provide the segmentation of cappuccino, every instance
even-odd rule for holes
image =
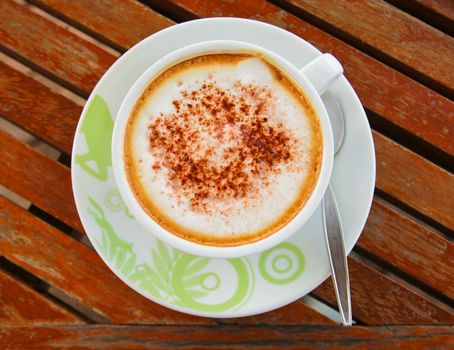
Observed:
[[[143,92],[133,108],[125,130],[124,156],[127,178],[137,200],[150,217],[171,233],[190,241],[213,246],[234,246],[254,242],[274,233],[287,224],[302,208],[313,191],[319,175],[322,158],[323,142],[318,118],[306,95],[296,84],[264,57],[247,53],[220,53],[202,55],[178,63],[157,75]]]

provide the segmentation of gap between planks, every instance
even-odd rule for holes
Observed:
[[[70,307],[48,293],[49,286],[44,282],[0,256],[0,293],[1,297],[0,316],[0,323],[12,323],[16,324],[27,323],[57,323],[61,322],[68,323],[85,323],[89,320],[77,310]]]
[[[451,0],[415,0],[411,1],[405,0],[385,0],[389,3],[414,16],[428,24],[454,37],[454,2]]]

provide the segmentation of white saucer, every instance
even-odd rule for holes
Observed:
[[[112,171],[110,148],[113,120],[125,95],[135,80],[156,60],[173,50],[199,41],[221,39],[239,40],[253,43],[276,52],[299,68],[321,53],[303,39],[276,27],[251,20],[228,18],[212,18],[188,22],[174,26],[152,35],[129,50],[109,69],[94,89],[82,113],[74,140],[72,163],[72,182],[77,208],[86,233],[100,256],[115,274],[132,288],[147,298],[167,307],[190,314],[220,318],[252,315],[278,308],[304,296],[329,276],[329,264],[322,231],[321,212],[319,208],[302,230],[286,242],[264,253],[238,259],[223,260],[197,257],[182,253],[158,241],[132,218],[117,190]],[[371,131],[360,101],[347,80],[343,78],[335,83],[330,90],[340,102],[346,118],[346,132],[343,146],[335,161],[332,182],[342,217],[347,249],[349,253],[360,236],[371,206],[375,181],[375,158]]]

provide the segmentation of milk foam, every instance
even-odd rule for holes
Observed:
[[[135,122],[131,127],[131,153],[138,176],[143,185],[144,195],[165,215],[178,225],[194,232],[218,238],[246,236],[265,229],[276,221],[294,204],[301,192],[301,187],[315,161],[311,152],[314,136],[310,118],[298,99],[274,77],[269,67],[261,58],[249,57],[237,62],[226,62],[192,66],[176,72],[151,91],[137,111]],[[245,85],[252,84],[266,87],[272,92],[275,102],[272,109],[273,114],[268,116],[268,124],[275,125],[283,124],[297,142],[293,146],[292,152],[293,158],[289,164],[279,164],[277,173],[270,173],[265,187],[258,179],[254,194],[246,198],[230,198],[226,200],[207,199],[207,211],[194,211],[188,198],[175,195],[175,188],[169,184],[169,170],[162,166],[159,170],[153,170],[153,165],[158,159],[150,152],[149,135],[149,126],[158,117],[164,118],[168,115],[176,112],[174,101],[182,98],[182,92],[197,90],[207,81],[211,81],[218,87],[226,91],[233,90],[238,82]],[[213,146],[220,155],[217,159],[221,162],[223,151],[228,146],[203,133],[207,132],[200,127],[201,139]]]

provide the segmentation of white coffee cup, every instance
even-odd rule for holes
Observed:
[[[276,53],[253,44],[237,41],[219,40],[198,43],[181,48],[163,57],[147,69],[132,86],[121,105],[115,123],[112,141],[112,161],[115,178],[120,192],[126,204],[139,223],[149,230],[150,234],[176,248],[191,254],[216,258],[232,258],[254,254],[270,248],[286,240],[303,226],[314,212],[320,203],[327,188],[332,171],[333,161],[333,136],[327,112],[320,96],[343,72],[342,66],[331,54],[323,54],[302,68],[298,69]],[[313,191],[305,204],[294,218],[286,225],[274,233],[257,241],[236,246],[225,247],[205,245],[184,239],[166,230],[148,215],[137,200],[127,178],[124,159],[124,144],[125,130],[128,120],[136,102],[144,90],[152,80],[168,68],[184,60],[205,54],[214,53],[245,53],[243,52],[260,53],[282,71],[302,89],[311,102],[319,118],[323,140],[323,152],[320,173]]]

